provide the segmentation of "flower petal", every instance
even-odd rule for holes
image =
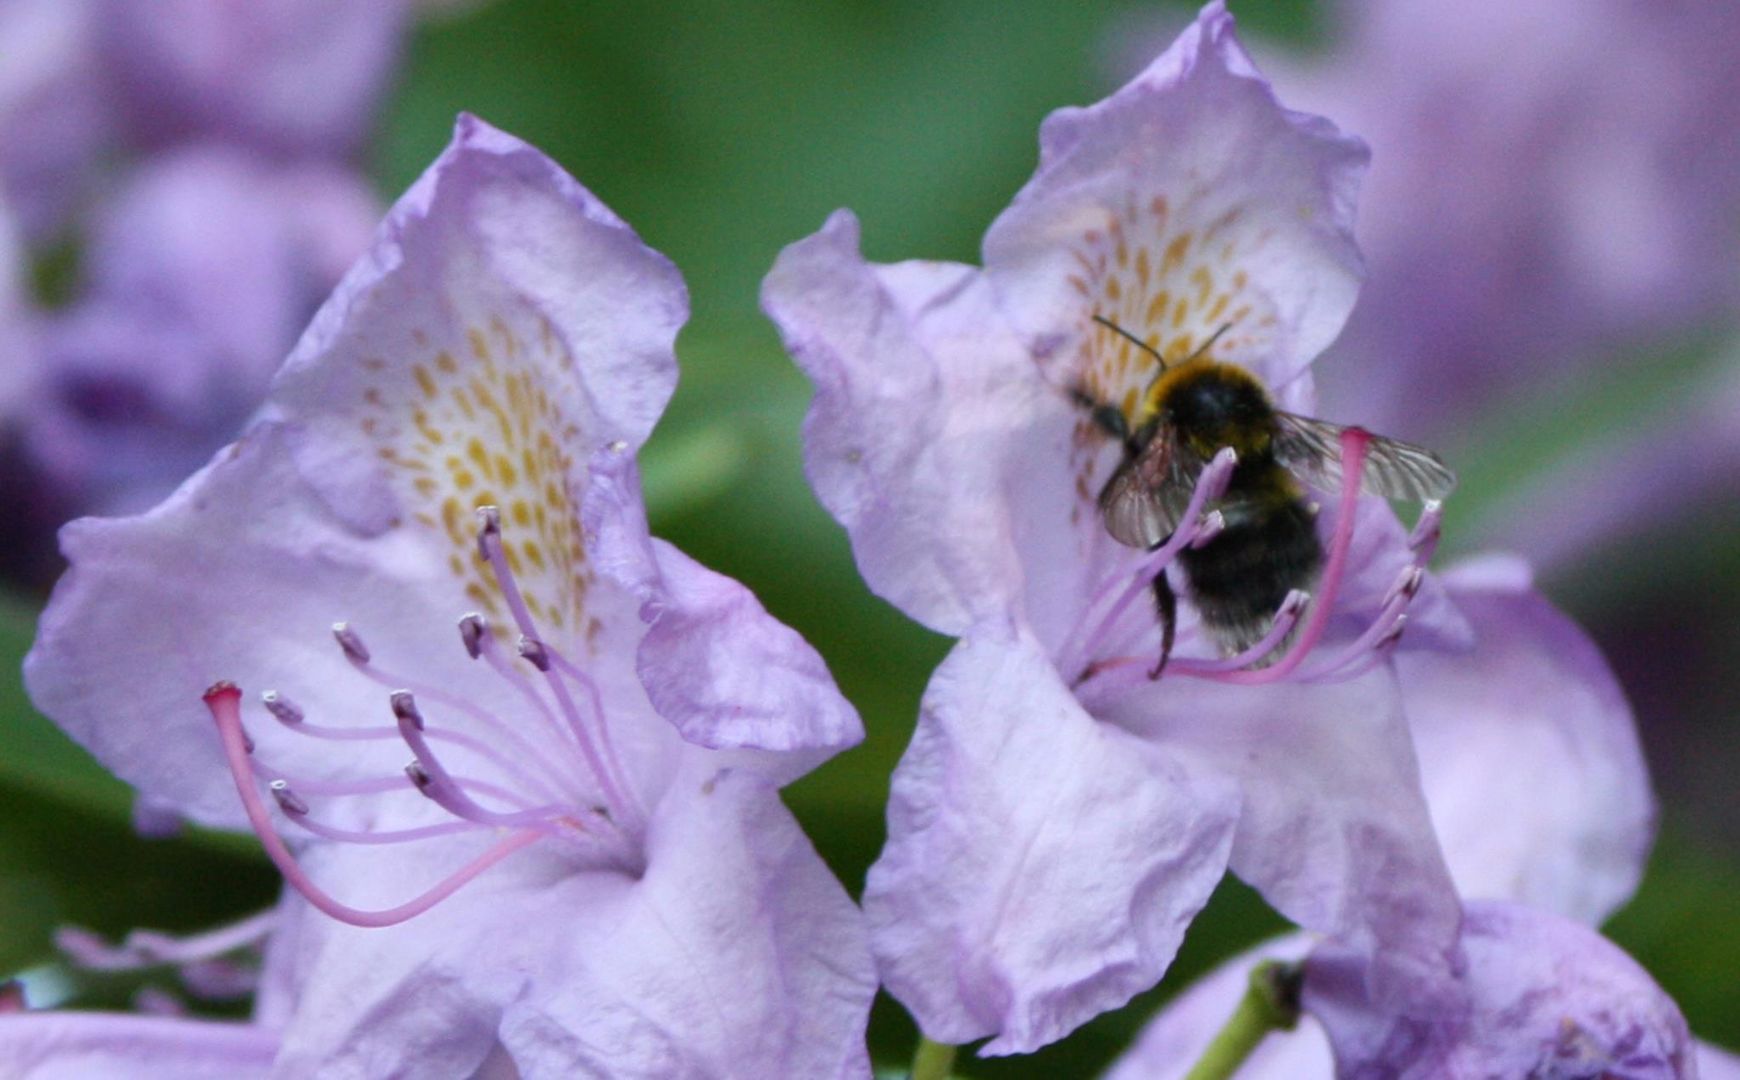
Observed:
[[[867,1076],[863,1029],[876,984],[860,915],[769,785],[745,772],[710,773],[705,767],[684,772],[657,807],[648,830],[646,873],[578,872],[535,847],[406,925],[377,931],[344,926],[304,907],[296,928],[302,996],[285,1040],[284,1067],[291,1072],[379,1075],[467,1072],[492,1054],[499,1039],[524,1077]],[[310,871],[344,883],[359,903],[384,904],[402,899],[408,881],[433,877],[439,865],[462,860],[462,852],[332,845],[310,853]]]
[[[1289,919],[1350,943],[1372,960],[1380,996],[1400,995],[1414,1005],[1427,1005],[1448,989],[1460,916],[1459,904],[1431,826],[1394,675],[1382,669],[1342,683],[1235,686],[1169,678],[1096,710],[1096,714],[1163,745],[1196,775],[1218,776],[1243,788],[1243,807],[1230,867]]]
[[[938,263],[868,264],[858,252],[858,221],[841,210],[815,235],[786,248],[763,286],[763,305],[783,334],[787,349],[816,385],[816,394],[804,427],[806,472],[817,495],[850,534],[859,569],[874,591],[940,633],[958,633],[980,616],[1006,609],[1023,584],[1009,502],[1015,497],[1056,504],[1051,513],[1033,515],[1040,527],[1070,522],[1073,480],[1061,466],[1072,417],[1060,388],[1047,387],[1025,351],[1006,330],[980,275],[970,267]]]
[[[1460,892],[1466,897],[1517,900],[1596,925],[1633,894],[1654,833],[1655,805],[1629,705],[1594,643],[1529,586],[1525,567],[1510,562],[1510,573],[1490,560],[1458,567],[1443,576],[1452,598],[1474,627],[1474,651],[1451,656],[1425,650],[1403,650],[1395,658],[1434,824]]]
[[[1126,87],[1094,106],[1058,110],[1042,129],[1039,171],[986,234],[985,265],[1001,303],[1039,355],[1055,358],[1060,383],[1083,383],[1094,397],[1134,412],[1135,399],[1154,374],[1154,361],[1088,317],[1099,312],[1175,360],[1193,352],[1223,323],[1233,324],[1213,353],[1251,368],[1273,387],[1289,382],[1337,334],[1353,302],[1361,266],[1351,235],[1355,192],[1368,155],[1362,142],[1339,134],[1328,121],[1283,109],[1238,42],[1223,3],[1215,0],[1163,55]]]
[[[1083,713],[1030,633],[986,623],[964,638],[932,678],[913,742],[893,777],[887,847],[869,874],[863,900],[884,982],[931,1038],[955,1044],[995,1034],[985,1054],[1025,1052],[1052,1041],[1159,981],[1188,926],[1223,874],[1238,808],[1235,789]]]
[[[1463,933],[1471,1007],[1463,1019],[1436,1018],[1428,1024],[1373,1004],[1364,987],[1360,960],[1329,944],[1318,949],[1307,964],[1304,1007],[1324,1024],[1335,1052],[1338,1075],[1399,1077],[1490,1076],[1496,1077],[1621,1075],[1638,1080],[1678,1078],[1690,1074],[1693,1045],[1679,1009],[1629,956],[1591,929],[1569,919],[1512,903],[1470,902]]]
[[[649,627],[638,648],[636,667],[652,707],[691,742],[714,749],[752,748],[773,751],[820,750],[826,756],[862,741],[863,729],[856,712],[837,689],[822,659],[801,636],[769,615],[748,588],[699,564],[671,545],[648,536],[637,468],[628,453],[607,450],[593,468],[583,514],[590,548],[600,571],[626,588],[641,601],[640,617]],[[799,762],[793,758],[794,777],[819,763],[820,758]]]
[[[189,1080],[240,1080],[268,1076],[278,1047],[278,1035],[256,1025],[121,1014],[86,1013],[67,1011],[37,1011],[0,1015],[0,1073],[18,1080],[77,1080],[96,1076],[116,1080],[152,1080],[166,1076]]]

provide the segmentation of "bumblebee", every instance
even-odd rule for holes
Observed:
[[[1267,634],[1274,614],[1292,589],[1313,589],[1325,557],[1315,526],[1317,507],[1306,499],[1305,484],[1329,493],[1341,489],[1341,425],[1278,410],[1257,377],[1236,364],[1208,359],[1206,353],[1229,325],[1224,325],[1185,360],[1168,364],[1156,349],[1109,320],[1095,314],[1094,319],[1152,355],[1161,368],[1142,397],[1135,418],[1076,389],[1076,401],[1091,411],[1094,422],[1124,445],[1123,460],[1097,499],[1105,528],[1119,543],[1147,550],[1162,545],[1179,525],[1202,467],[1223,447],[1232,447],[1238,459],[1222,497],[1213,506],[1224,519],[1220,531],[1199,546],[1185,546],[1177,556],[1192,600],[1210,637],[1226,656],[1251,648]],[[1455,488],[1456,476],[1430,449],[1373,434],[1369,440],[1360,484],[1364,493],[1409,500],[1441,500]],[[1176,596],[1164,570],[1152,582],[1162,630],[1161,656],[1151,675],[1157,678],[1168,660],[1176,633]]]

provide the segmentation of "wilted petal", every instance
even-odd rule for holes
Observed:
[[[1474,649],[1462,655],[1403,649],[1395,660],[1435,827],[1462,896],[1521,901],[1596,925],[1632,895],[1641,874],[1654,831],[1655,806],[1628,702],[1593,642],[1531,588],[1525,565],[1491,557],[1453,569],[1443,576],[1451,596],[1474,628]]]
[[[183,1080],[238,1080],[269,1075],[278,1046],[278,1035],[256,1025],[119,1014],[44,1011],[0,1014],[0,1073],[16,1080],[157,1080],[168,1076]]]
[[[1025,1052],[1061,1037],[1093,1016],[1153,985],[1168,966],[1190,920],[1206,901],[1224,870],[1240,801],[1232,786],[1184,767],[1166,751],[1086,716],[1029,633],[988,622],[967,635],[936,673],[926,694],[917,732],[892,782],[888,845],[868,876],[864,902],[884,982],[934,1040],[958,1043],[996,1034],[985,1053]]]
[[[1043,357],[1067,344],[1081,351],[1059,360],[1060,375],[1080,378],[1105,402],[1125,403],[1146,384],[1154,364],[1087,320],[1098,311],[1174,358],[1188,354],[1225,321],[1234,325],[1213,352],[1255,370],[1271,387],[1289,383],[1338,332],[1354,300],[1360,264],[1351,234],[1355,193],[1367,156],[1362,142],[1339,134],[1328,121],[1283,109],[1236,39],[1223,2],[1215,0],[1148,69],[1105,101],[1088,107],[1059,110],[1041,128],[1041,167],[985,237],[985,265],[1004,307]]]
[[[1307,964],[1304,1007],[1323,1023],[1334,1049],[1339,1075],[1415,1078],[1454,1076],[1518,1077],[1619,1075],[1638,1080],[1674,1080],[1689,1073],[1694,1048],[1679,1009],[1626,953],[1580,923],[1521,905],[1474,901],[1468,905],[1463,936],[1470,1007],[1464,1019],[1402,1017],[1370,1000],[1362,980],[1362,961],[1333,946],[1320,947]]]

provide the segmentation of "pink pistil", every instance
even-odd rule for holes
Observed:
[[[206,691],[203,698],[218,728],[226,759],[251,826],[288,883],[318,909],[343,922],[363,927],[386,927],[405,921],[431,908],[508,856],[538,841],[544,834],[534,829],[522,829],[512,833],[472,861],[425,892],[404,904],[381,910],[367,910],[348,906],[331,897],[307,876],[273,828],[270,815],[254,783],[247,742],[240,718],[240,691],[233,683],[219,682]]]

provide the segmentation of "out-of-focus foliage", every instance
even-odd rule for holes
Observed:
[[[705,0],[658,6],[555,0],[499,0],[419,28],[371,155],[382,195],[395,196],[445,144],[455,112],[466,109],[538,145],[577,176],[683,270],[693,294],[694,318],[678,344],[684,375],[674,403],[644,456],[654,530],[749,587],[817,646],[866,721],[868,741],[795,785],[787,796],[829,862],[855,893],[881,843],[888,776],[910,733],[920,692],[947,646],[868,594],[854,572],[844,536],[815,502],[800,472],[798,431],[808,391],[755,307],[758,284],[781,246],[816,229],[832,208],[851,205],[863,220],[867,256],[881,260],[922,257],[976,261],[980,235],[1033,168],[1037,122],[1051,109],[1100,97],[1118,33],[1152,21],[1127,2]],[[28,708],[16,671],[31,634],[32,611],[16,602],[0,613],[0,972],[51,960],[48,931],[66,921],[117,934],[134,925],[188,930],[261,907],[274,893],[274,876],[250,840],[196,835],[165,841],[136,840],[128,826],[129,793]],[[1740,845],[1713,845],[1665,788],[1666,835],[1639,896],[1608,928],[1676,997],[1702,1037],[1740,1046],[1740,1010],[1729,991],[1740,964]],[[1583,400],[1517,404],[1467,435],[1466,484],[1448,514],[1449,542],[1518,477],[1582,441],[1592,427],[1624,422],[1640,398],[1671,400],[1678,379],[1712,350],[1664,354],[1646,384],[1591,379]],[[1165,985],[1058,1046],[1021,1060],[959,1062],[960,1076],[1088,1076],[1121,1049],[1159,999],[1221,958],[1282,925],[1246,888],[1229,883],[1193,929]],[[1740,543],[1718,520],[1695,532],[1656,530],[1645,547],[1603,556],[1583,576],[1549,584],[1611,647],[1643,590],[1674,590],[1695,579],[1740,580]],[[1244,33],[1306,43],[1316,32],[1305,0],[1233,0]],[[916,1036],[901,1011],[884,1000],[872,1018],[873,1051],[882,1065],[905,1060]],[[1712,638],[1733,639],[1732,608],[1701,610]],[[1697,721],[1729,730],[1728,777],[1735,761],[1732,716],[1704,714]],[[1700,560],[1675,570],[1681,535],[1696,537]],[[1193,9],[1161,7],[1181,25]],[[1328,368],[1319,380],[1358,376]]]

